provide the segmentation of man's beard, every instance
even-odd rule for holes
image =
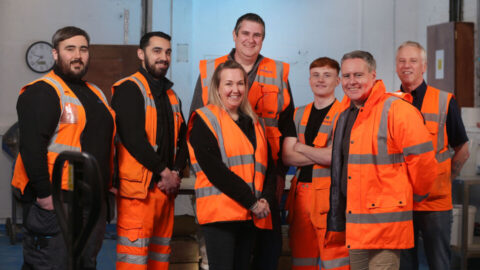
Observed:
[[[88,60],[86,64],[81,60],[79,59],[68,62],[64,61],[60,55],[59,53],[58,58],[57,66],[59,67],[61,73],[71,80],[78,80],[82,79],[85,74],[87,73],[88,67]],[[80,63],[84,66],[83,67],[82,69],[73,69],[71,68],[71,64],[75,64],[73,63]]]
[[[145,57],[145,67],[146,69],[154,78],[159,79],[164,78],[168,70],[169,66],[169,62],[168,61],[160,60],[156,62],[152,63],[150,62],[148,57]],[[157,68],[154,66],[158,63],[164,64],[167,66],[164,68]]]

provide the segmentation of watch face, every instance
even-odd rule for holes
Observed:
[[[40,41],[32,44],[27,50],[26,57],[26,61],[29,68],[35,72],[39,73],[43,73],[48,71],[53,68],[55,62],[52,55],[52,46],[48,42]]]

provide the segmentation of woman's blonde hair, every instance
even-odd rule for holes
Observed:
[[[226,62],[222,63],[216,68],[209,86],[208,93],[208,104],[215,105],[226,109],[221,100],[219,94],[219,89],[221,78],[221,74],[223,70],[230,69],[236,69],[241,70],[244,78],[245,92],[242,98],[242,101],[239,107],[239,111],[249,116],[255,124],[257,122],[258,118],[256,114],[253,110],[248,100],[248,84],[247,73],[240,64],[232,60],[227,60]]]

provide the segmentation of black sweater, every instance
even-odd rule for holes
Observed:
[[[51,195],[51,185],[49,181],[49,175],[47,161],[47,148],[61,116],[60,101],[55,89],[47,83],[40,81],[26,88],[25,92],[18,97],[17,110],[19,122],[20,142],[20,152],[29,181],[28,188],[32,188],[34,196],[41,198]],[[85,109],[86,117],[86,124],[80,139],[82,151],[87,152],[94,156],[98,163],[105,186],[110,180],[111,167],[110,160],[114,122],[112,117],[98,96],[88,88],[83,80],[72,80],[63,75],[56,66],[54,72],[66,83],[79,99]]]
[[[115,88],[112,100],[112,106],[116,113],[117,132],[122,142],[131,155],[141,164],[154,173],[152,177],[152,184],[160,180],[160,174],[167,166],[169,169],[181,171],[186,165],[188,154],[188,150],[186,146],[186,124],[182,123],[179,133],[177,145],[178,151],[174,160],[174,144],[173,115],[171,105],[166,92],[174,84],[164,77],[160,80],[156,80],[144,69],[140,67],[139,72],[146,78],[152,92],[157,112],[157,129],[156,142],[158,146],[157,152],[154,150],[148,141],[145,129],[145,103],[143,95],[136,84],[131,81],[126,81]]]

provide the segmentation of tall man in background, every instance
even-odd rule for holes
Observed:
[[[285,184],[285,174],[288,167],[283,165],[279,154],[281,146],[285,137],[296,137],[295,127],[293,121],[294,106],[288,81],[289,65],[263,56],[260,53],[265,36],[265,23],[259,15],[251,13],[247,13],[238,18],[232,34],[236,47],[227,55],[214,59],[200,61],[200,75],[197,81],[189,113],[207,104],[208,88],[215,68],[228,59],[235,60],[247,71],[249,86],[248,98],[255,112],[265,121],[267,138],[272,150],[272,156],[277,166],[277,201],[269,202],[272,209],[273,231],[261,230],[258,236],[254,265],[255,269],[276,269],[281,250],[281,233],[278,203]]]
[[[118,126],[119,143],[117,149],[119,168],[119,174],[117,244],[117,269],[169,269],[170,241],[173,229],[174,201],[180,185],[180,173],[186,165],[188,154],[186,144],[186,128],[181,110],[180,100],[172,89],[173,84],[165,77],[171,60],[171,37],[163,32],[149,32],[142,37],[137,51],[138,57],[141,61],[141,66],[137,72],[115,83],[112,89],[112,105],[117,115],[116,122]]]
[[[451,255],[450,240],[452,213],[452,203],[451,182],[459,173],[463,165],[469,156],[468,145],[468,140],[458,105],[452,94],[440,90],[426,84],[423,77],[427,67],[426,51],[418,42],[408,41],[399,46],[396,57],[396,71],[401,83],[401,91],[411,95],[412,103],[423,115],[427,128],[432,136],[432,140],[438,165],[438,176],[428,197],[422,202],[414,203],[413,214],[415,241],[415,247],[401,253],[401,269],[418,269],[418,262],[417,247],[419,235],[421,233],[425,249],[425,252],[430,269],[450,269],[450,259]],[[454,153],[451,158],[449,148],[453,149]]]

